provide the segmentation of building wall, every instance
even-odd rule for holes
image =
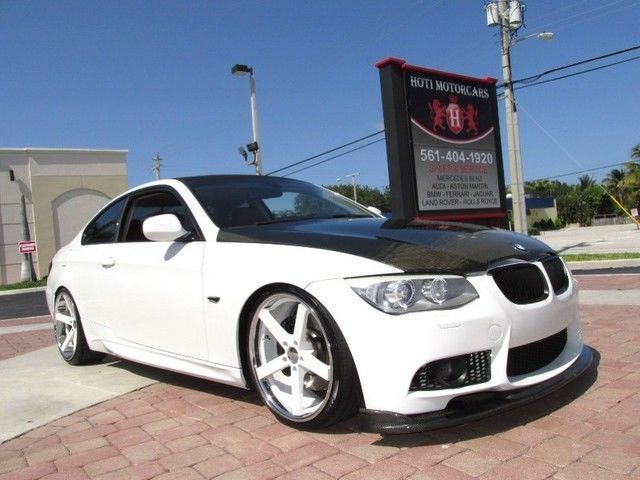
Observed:
[[[126,151],[122,150],[19,149],[0,149],[0,283],[12,283],[20,280],[21,258],[17,245],[21,238],[20,194],[25,196],[31,239],[36,241],[37,251],[33,256],[35,271],[38,279],[46,275],[49,263],[57,250],[71,240],[103,205],[127,188],[126,163]],[[14,171],[16,181],[9,182],[9,169]]]

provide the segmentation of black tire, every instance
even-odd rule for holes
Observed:
[[[96,362],[105,357],[105,353],[92,351],[89,347],[84,334],[80,314],[73,298],[69,291],[63,288],[58,291],[55,296],[53,317],[54,327],[54,338],[58,347],[59,352],[64,360],[71,365],[79,365]]]
[[[282,423],[301,429],[314,429],[326,427],[354,415],[362,403],[360,386],[356,369],[346,342],[333,318],[319,302],[304,291],[291,287],[283,287],[261,295],[256,301],[246,329],[246,366],[253,385],[266,405]],[[296,324],[300,321],[302,326],[296,332]],[[273,321],[279,322],[281,331]],[[296,338],[302,339],[296,344]],[[290,392],[285,391],[288,385]],[[264,373],[276,369],[271,373]]]

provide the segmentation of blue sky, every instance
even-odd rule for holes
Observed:
[[[157,151],[164,158],[163,177],[218,173],[253,173],[236,150],[251,139],[248,78],[231,76],[231,65],[242,62],[255,68],[264,171],[268,172],[376,131],[382,124],[379,78],[374,62],[392,55],[413,64],[480,77],[501,77],[497,29],[487,28],[482,1],[456,0],[299,1],[287,0],[254,1],[0,0],[0,147],[127,148],[129,184],[136,185],[152,179],[151,160]],[[627,161],[631,147],[640,143],[640,59],[578,77],[517,91],[525,180],[530,180]],[[531,39],[515,46],[511,52],[516,80],[557,66],[640,44],[640,0],[529,0],[522,35],[550,30],[556,34],[552,43]],[[379,187],[388,184],[385,148],[382,142],[294,175],[316,183],[331,184],[348,173],[357,172],[361,183]],[[500,102],[505,165],[507,150]],[[636,52],[608,60],[615,61],[640,54]],[[591,173],[599,179],[607,169]],[[560,179],[574,183],[576,175]]]

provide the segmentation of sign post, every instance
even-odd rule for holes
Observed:
[[[438,220],[467,222],[506,228],[505,184],[499,133],[495,79],[480,79],[409,65],[402,60],[390,58],[377,63],[380,73],[393,215],[391,223],[399,226],[423,221]]]

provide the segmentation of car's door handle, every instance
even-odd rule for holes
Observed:
[[[110,268],[114,266],[116,264],[116,260],[112,257],[105,257],[101,262],[102,267],[106,268]]]

